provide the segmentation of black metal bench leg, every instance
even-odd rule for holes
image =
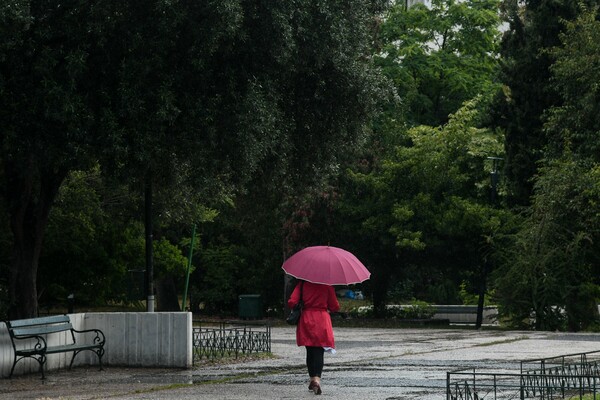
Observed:
[[[42,380],[46,379],[45,378],[44,365],[46,361],[46,359],[45,355],[39,355],[39,358],[32,356],[23,357],[19,358],[15,357],[10,373],[8,377],[10,379],[11,379],[14,373],[15,368],[18,362],[25,358],[32,358],[38,362],[40,367],[39,369],[42,376]]]
[[[73,354],[69,367],[69,369],[72,369],[72,367],[74,360],[76,356],[80,351],[74,351]]]
[[[39,362],[40,366],[40,370],[42,377],[41,379],[44,380],[46,379],[44,371],[44,365],[46,361],[46,357],[45,355],[41,355],[39,359],[35,359]]]
[[[104,354],[104,349],[102,348],[97,350],[90,349],[86,349],[92,351],[96,354],[97,354],[99,361],[100,370],[103,370],[103,367],[102,358]],[[73,355],[68,369],[72,369],[72,367],[74,360],[77,355],[78,354],[84,350],[78,350],[73,352]]]
[[[100,370],[103,370],[103,367],[102,358],[104,354],[104,350],[105,349],[101,348],[95,353],[97,353],[99,360]]]
[[[11,379],[15,368],[18,361],[16,356],[15,356],[13,364],[10,372],[9,379]]]

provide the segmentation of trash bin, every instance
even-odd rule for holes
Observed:
[[[255,294],[249,294],[245,295],[239,295],[239,318],[246,319],[261,319],[263,316],[263,311],[261,295]]]

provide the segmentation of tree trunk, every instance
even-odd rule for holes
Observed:
[[[157,311],[172,311],[174,312],[181,311],[181,309],[178,298],[178,295],[173,277],[167,276],[157,280],[156,291]]]
[[[485,301],[485,294],[487,290],[487,265],[488,261],[486,260],[483,265],[481,269],[480,288],[479,292],[477,312],[475,328],[480,329],[482,325],[483,319],[483,312]]]
[[[30,240],[20,236],[14,235],[14,242],[10,269],[9,286],[9,295],[10,301],[8,315],[9,320],[34,317],[38,314],[37,291],[36,281],[39,256],[41,246],[38,246]],[[11,218],[11,224],[15,226],[14,218]]]
[[[390,275],[387,268],[382,268],[371,275],[373,292],[372,291],[373,299],[373,306],[374,316],[378,318],[382,318],[386,317],[387,313],[386,305],[387,299],[387,292],[389,287]]]
[[[60,171],[55,171],[44,173],[37,170],[32,156],[25,165],[6,162],[4,164],[6,180],[6,196],[13,239],[13,245],[9,281],[9,319],[18,319],[34,317],[38,316],[37,279],[38,265],[45,231],[51,206],[67,173]]]

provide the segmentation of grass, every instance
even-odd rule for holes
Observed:
[[[494,346],[500,344],[506,344],[528,339],[525,337],[516,337],[518,338],[514,338],[502,340],[493,341],[488,343],[480,344],[476,344],[472,347],[481,347]]]
[[[259,353],[243,354],[239,354],[237,358],[233,355],[226,355],[221,357],[207,358],[203,358],[194,362],[194,367],[200,367],[209,365],[214,366],[221,366],[237,364],[241,364],[254,361],[268,359],[275,359],[280,358],[273,353],[267,352],[263,352]]]

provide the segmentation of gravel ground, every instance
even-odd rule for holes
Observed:
[[[335,328],[337,355],[326,355],[322,382],[323,392],[322,398],[351,400],[358,399],[446,399],[446,378],[448,372],[465,368],[474,368],[479,371],[519,372],[520,360],[552,357],[600,350],[600,334],[453,329],[413,329]],[[29,375],[0,380],[0,399],[232,399],[300,399],[314,396],[307,388],[308,379],[304,364],[305,350],[296,346],[294,329],[290,327],[274,327],[272,331],[272,354],[213,362],[203,362],[191,369],[162,369],[107,367],[101,371],[94,367],[79,367],[72,370],[48,371],[46,381],[41,381],[39,375]]]

